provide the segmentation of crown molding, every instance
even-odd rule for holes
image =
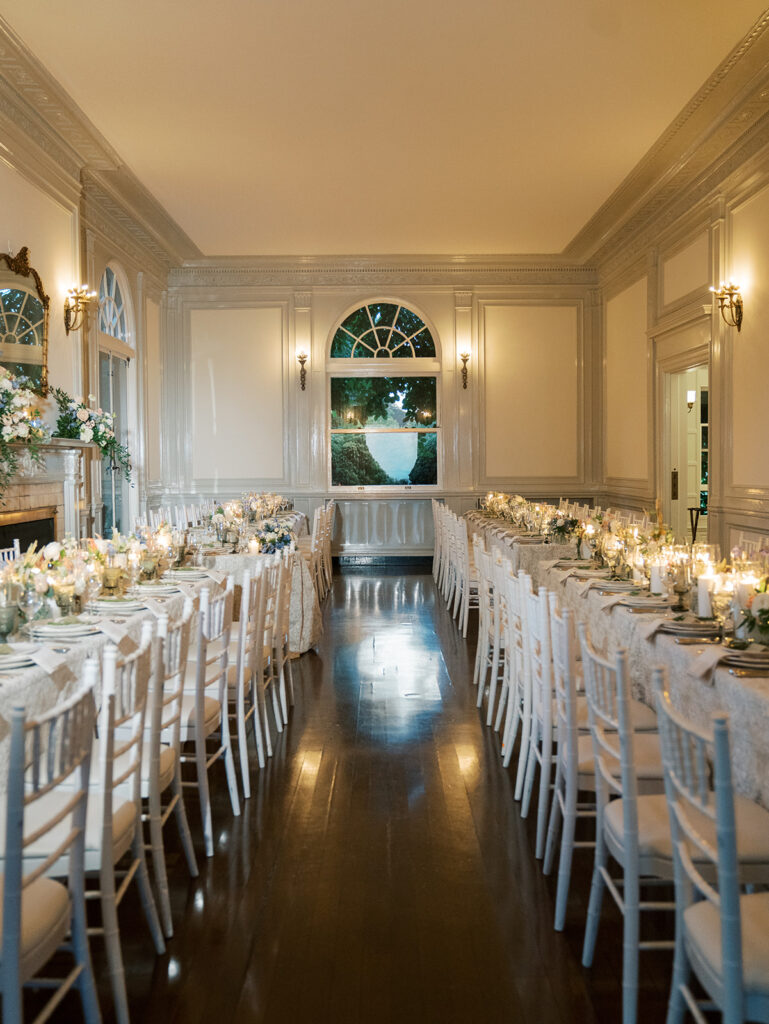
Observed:
[[[677,195],[688,189],[693,182],[717,161],[769,111],[769,13],[768,9],[743,39],[731,52],[619,186],[565,248],[562,255],[570,259],[601,264],[646,222],[653,217]]]
[[[119,155],[70,96],[28,48],[7,22],[0,17],[0,114],[25,137],[27,148],[30,142],[44,154],[47,163],[53,165],[71,181],[91,188],[91,199],[111,207],[114,215],[139,242],[145,241],[151,254],[168,266],[180,264],[186,259],[201,257],[200,250],[123,162]],[[97,198],[99,187],[102,194],[101,201]],[[23,164],[30,164],[27,154]]]
[[[351,286],[448,286],[460,289],[481,285],[575,285],[592,288],[597,280],[595,269],[572,260],[565,260],[558,256],[425,256],[270,256],[245,258],[225,257],[208,260],[187,261],[183,266],[170,270],[169,285],[173,287],[270,287]]]

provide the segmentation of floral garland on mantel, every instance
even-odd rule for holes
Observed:
[[[28,378],[14,375],[0,365],[0,497],[18,470],[20,453],[14,445],[23,444],[26,450],[24,454],[37,464],[42,465],[41,446],[49,439],[50,431],[43,422],[38,403],[39,398]]]
[[[109,458],[114,466],[119,468],[126,480],[130,481],[131,471],[130,453],[127,447],[119,442],[115,433],[113,415],[99,408],[94,410],[91,406],[96,400],[94,395],[88,395],[88,406],[80,399],[73,399],[67,392],[60,388],[50,389],[59,407],[59,415],[54,432],[54,436],[96,443],[104,458]]]

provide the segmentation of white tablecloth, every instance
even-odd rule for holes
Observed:
[[[662,665],[667,671],[673,705],[688,718],[706,729],[711,727],[710,716],[717,710],[726,710],[730,716],[734,783],[740,793],[769,807],[769,677],[742,678],[731,675],[727,668],[718,667],[706,680],[694,674],[699,658],[712,656],[713,645],[679,645],[673,636],[657,633],[647,640],[642,634],[652,625],[653,613],[636,613],[612,603],[612,597],[600,596],[593,588],[583,595],[581,585],[564,571],[545,565],[541,566],[544,585],[557,593],[562,604],[572,609],[577,620],[586,623],[594,646],[610,654],[621,648],[628,649],[633,695],[654,706],[652,671],[655,666]]]
[[[4,789],[9,754],[10,714],[15,706],[25,707],[28,716],[39,716],[76,692],[80,684],[83,663],[90,654],[98,654],[109,641],[115,643],[124,655],[137,648],[141,634],[142,622],[146,619],[164,612],[172,619],[181,615],[185,594],[193,594],[206,585],[218,584],[225,578],[217,572],[206,581],[180,583],[180,593],[160,597],[148,598],[148,608],[131,615],[122,614],[116,609],[114,613],[90,615],[102,631],[79,640],[61,639],[52,644],[34,641],[39,647],[39,653],[34,654],[42,663],[23,670],[0,671],[0,789]],[[66,649],[64,653],[57,653],[53,648]],[[97,689],[96,698],[98,704],[101,695]]]
[[[481,511],[473,510],[465,515],[471,534],[480,533],[484,537],[487,547],[492,548],[499,546],[512,560],[514,572],[522,571],[531,576],[535,589],[541,584],[540,563],[563,558],[572,558],[576,556],[576,545],[573,540],[561,543],[545,542],[537,535],[530,535],[525,530],[497,517],[493,517]]]
[[[294,560],[292,578],[289,633],[289,645],[292,653],[304,653],[318,642],[321,632],[321,615],[316,593],[307,562],[298,552]],[[257,554],[245,554],[204,554],[205,565],[235,576],[237,585],[242,581],[243,572],[248,568],[253,572],[261,559],[269,556]]]

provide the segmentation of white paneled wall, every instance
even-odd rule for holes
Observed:
[[[483,304],[484,386],[482,413],[485,442],[483,475],[487,480],[525,478],[578,478],[579,411],[578,345],[579,341],[577,307],[563,306],[492,304]],[[526,444],[520,443],[525,434]]]
[[[191,429],[191,475],[197,486],[228,489],[237,481],[248,479],[282,482],[285,478],[284,379],[284,347],[283,310],[279,305],[259,308],[193,309],[190,315],[189,356],[189,413]]]
[[[606,302],[605,356],[605,431],[606,475],[608,479],[648,481],[649,456],[647,434],[648,420],[647,281],[645,276]]]

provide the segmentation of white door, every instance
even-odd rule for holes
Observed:
[[[701,540],[706,536],[706,523],[702,517],[706,514],[709,471],[708,436],[708,366],[703,365],[670,375],[670,418],[668,436],[670,440],[669,460],[670,468],[666,491],[669,521],[677,540],[690,543],[692,539],[692,509],[700,509],[697,537]]]

